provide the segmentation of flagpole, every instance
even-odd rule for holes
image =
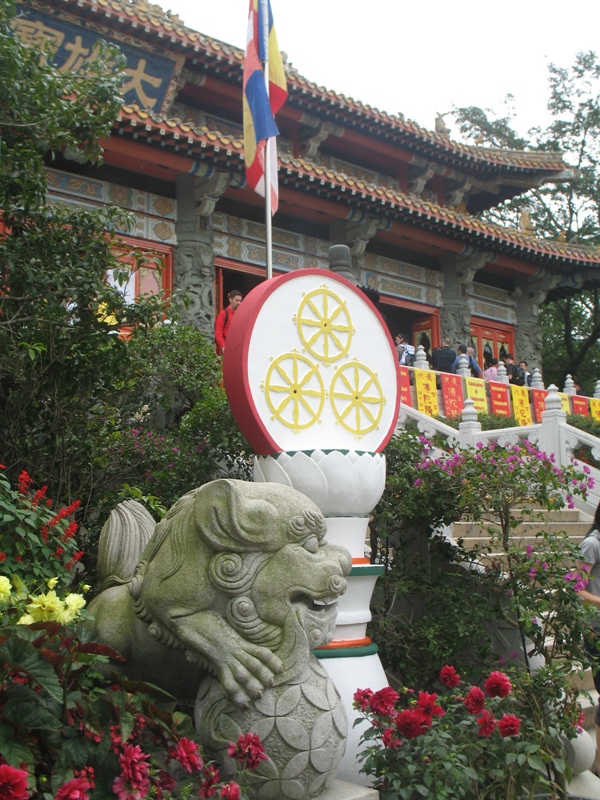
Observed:
[[[271,175],[271,148],[276,145],[276,140],[268,137],[265,144],[265,160],[264,173],[265,195],[265,218],[266,240],[266,276],[268,280],[273,277],[272,250]],[[262,25],[262,39],[265,47],[263,67],[267,99],[269,95],[269,11],[268,0],[259,0],[259,6],[260,10],[259,21]]]

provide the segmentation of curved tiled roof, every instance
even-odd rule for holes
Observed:
[[[286,68],[290,103],[318,114],[326,111],[329,120],[335,117],[340,123],[418,151],[424,155],[477,171],[483,169],[495,171],[549,173],[563,171],[566,166],[560,153],[536,153],[472,146],[454,141],[438,133],[426,129],[401,115],[392,115],[315,83],[301,75],[289,64]],[[144,0],[62,0],[61,8],[72,8],[73,12],[84,17],[94,17],[97,21],[133,36],[184,54],[207,72],[218,69],[219,77],[241,85],[243,50],[193,30],[185,25],[178,16]],[[46,0],[52,4],[57,0]]]
[[[600,249],[590,246],[539,239],[524,231],[504,227],[396,190],[383,187],[357,179],[351,175],[322,167],[309,160],[279,153],[279,178],[284,183],[293,183],[294,187],[350,201],[362,206],[367,212],[409,222],[433,230],[443,231],[447,235],[485,247],[493,242],[495,249],[533,260],[537,257],[581,265],[600,265]],[[159,144],[166,149],[194,159],[205,159],[241,169],[244,156],[243,141],[231,135],[226,136],[205,126],[198,127],[141,110],[136,105],[124,106],[116,124],[120,134],[146,144]]]

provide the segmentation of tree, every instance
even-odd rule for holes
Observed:
[[[531,130],[528,137],[520,137],[511,126],[512,116],[509,96],[507,112],[497,118],[492,112],[473,107],[457,109],[455,113],[461,132],[467,141],[494,146],[539,151],[563,151],[566,163],[580,173],[578,180],[544,184],[484,213],[487,218],[504,225],[518,226],[522,213],[527,211],[537,237],[600,247],[600,63],[595,53],[579,53],[573,66],[568,69],[551,64],[549,68],[550,95],[547,105],[555,120],[545,129],[537,128]],[[579,286],[555,289],[541,309],[540,317],[544,330],[543,369],[546,384],[553,382],[562,386],[567,373],[576,377],[590,395],[596,378],[600,373],[600,299],[597,284],[584,277]]]
[[[154,324],[162,311],[160,298],[144,298],[128,306],[117,285],[130,277],[119,262],[119,241],[115,231],[126,229],[127,221],[118,209],[110,208],[98,212],[50,205],[47,200],[45,167],[57,152],[76,149],[86,160],[100,161],[99,139],[107,134],[121,104],[119,54],[104,46],[80,75],[63,74],[49,65],[43,52],[27,46],[12,35],[11,22],[16,9],[10,0],[0,0],[0,67],[3,77],[0,87],[0,207],[7,232],[0,241],[0,456],[13,480],[25,468],[38,485],[47,484],[56,503],[68,503],[79,496],[85,514],[100,486],[124,479],[113,472],[113,463],[119,448],[119,396],[129,380],[127,344],[116,334],[123,324],[134,328]],[[105,280],[107,273],[114,274],[116,287]]]

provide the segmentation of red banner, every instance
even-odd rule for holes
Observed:
[[[441,373],[441,384],[445,416],[448,418],[461,415],[464,405],[464,400],[461,376],[447,373]]]
[[[400,376],[400,385],[401,405],[412,407],[412,403],[410,387],[410,375],[408,367],[399,366]]]
[[[548,393],[546,390],[538,389],[532,389],[531,392],[533,400],[534,414],[536,423],[541,423],[542,419],[542,414],[545,410],[545,401]]]
[[[498,382],[490,381],[489,384],[490,397],[492,413],[498,416],[503,416],[508,417],[511,415],[509,399],[508,385]]]
[[[571,397],[572,402],[573,414],[576,414],[585,416],[589,416],[589,410],[588,399],[585,397],[575,395]]]

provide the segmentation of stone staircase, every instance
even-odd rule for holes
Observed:
[[[592,522],[592,517],[588,514],[577,509],[563,509],[557,511],[543,512],[544,519],[536,519],[520,523],[511,533],[512,540],[524,548],[530,545],[536,548],[536,534],[543,529],[555,533],[565,531],[573,543],[578,545],[582,540],[588,531]],[[478,546],[485,546],[489,541],[489,533],[482,524],[470,522],[457,522],[452,525],[452,537],[455,542],[462,538],[464,547],[468,549]],[[490,516],[489,525],[499,528],[499,524]],[[489,557],[500,556],[500,553],[490,553]]]

